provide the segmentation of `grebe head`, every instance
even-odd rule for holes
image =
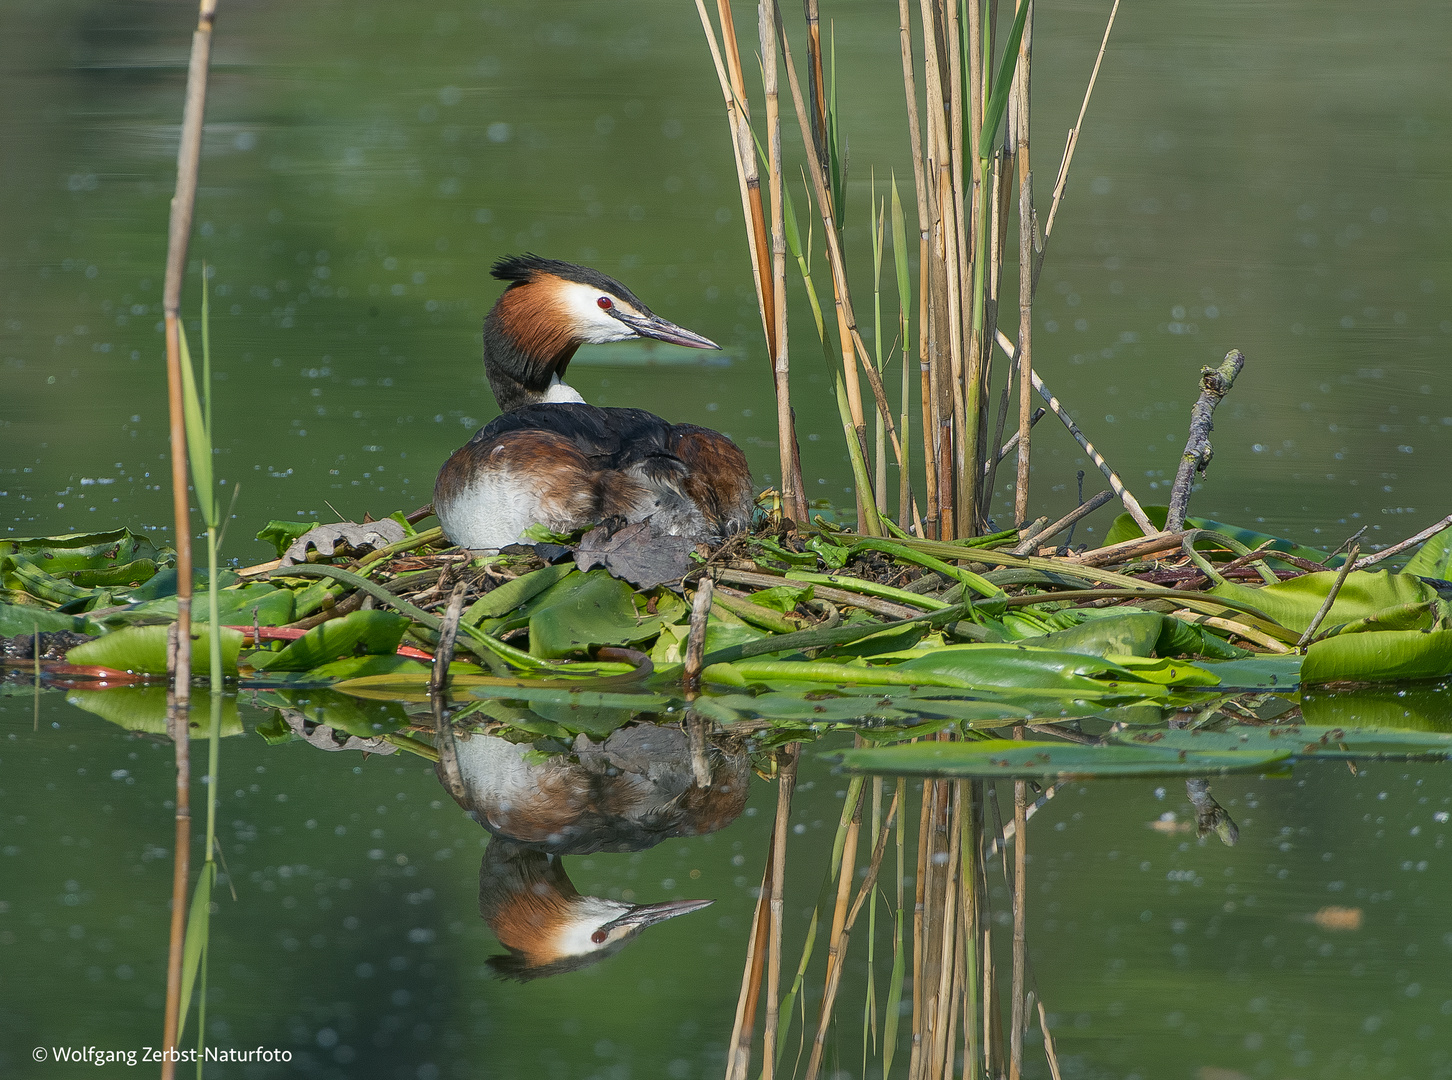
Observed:
[[[538,402],[583,400],[561,380],[578,346],[647,337],[692,348],[719,349],[714,342],[655,315],[623,284],[593,269],[527,254],[500,259],[491,269],[494,277],[511,283],[485,320],[484,355],[486,373],[501,409],[507,410]]]

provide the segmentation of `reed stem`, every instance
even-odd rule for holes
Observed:
[[[177,619],[167,726],[174,741],[177,770],[174,863],[163,1046],[171,1050],[177,1047],[190,858],[190,717],[192,557],[179,319],[181,291],[195,204],[211,42],[217,0],[200,0],[197,27],[193,35],[178,156],[176,192],[171,205],[163,301],[165,332],[175,539],[177,554]],[[166,1060],[162,1067],[163,1080],[175,1075],[175,1060]]]

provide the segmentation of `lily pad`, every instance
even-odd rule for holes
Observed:
[[[624,582],[612,577],[605,570],[595,570],[568,579],[549,591],[549,602],[534,610],[529,619],[531,654],[544,658],[560,658],[580,653],[599,645],[629,645],[657,636],[661,623],[660,617],[641,615],[636,608],[633,589]]]
[[[1279,551],[1325,565],[1332,570],[1344,563],[1344,556],[1335,556],[1328,560],[1325,551],[1307,547],[1286,539],[1205,518],[1189,517],[1184,520],[1186,529],[1200,529],[1231,537],[1252,550],[1268,542],[1270,550]],[[1113,522],[1103,542],[1106,546],[1142,537],[1143,533],[1131,515],[1122,512]],[[1151,505],[1142,507],[1148,519],[1158,528],[1165,527],[1168,507]]]
[[[1008,740],[986,740],[961,742],[924,742],[847,750],[823,755],[851,772],[963,778],[1025,778],[1082,779],[1112,777],[1190,776],[1260,770],[1290,757],[1290,750],[1258,751],[1240,750],[1205,752],[1153,747]]]
[[[1452,527],[1448,527],[1435,534],[1422,544],[1403,569],[1401,573],[1442,580],[1452,579]]]
[[[167,651],[168,627],[163,625],[126,627],[72,648],[66,655],[67,662],[75,665],[96,666],[149,675],[165,675],[167,670]],[[210,639],[206,624],[194,624],[191,661],[191,673],[204,675],[210,672]],[[235,675],[244,634],[224,627],[221,631],[222,667],[225,674]]]
[[[38,631],[42,633],[59,632],[82,632],[84,628],[84,619],[64,614],[39,606],[7,604],[0,603],[0,639],[22,635],[29,636]]]
[[[1149,657],[1159,643],[1165,618],[1157,612],[1134,611],[1088,620],[1076,626],[1054,632],[1034,640],[1036,646],[1068,652],[1103,657],[1109,654]]]
[[[1307,574],[1271,585],[1255,588],[1228,581],[1209,589],[1210,595],[1251,605],[1298,634],[1306,630],[1324,603],[1339,575],[1330,571]],[[1436,591],[1414,576],[1378,571],[1354,571],[1347,575],[1323,624],[1326,628],[1371,616],[1386,609],[1427,603],[1437,599]],[[1421,628],[1430,626],[1435,615],[1428,610]]]
[[[1340,635],[1315,642],[1308,648],[1302,671],[1302,679],[1309,684],[1336,682],[1384,682],[1436,678],[1452,674],[1452,630],[1426,632],[1410,631],[1382,631]]]
[[[132,563],[138,560],[148,560],[154,565],[162,561],[164,554],[148,537],[123,529],[105,532],[72,534],[53,537],[0,539],[0,556],[18,555],[34,563],[50,574],[59,575],[77,571],[92,571]]]
[[[390,654],[396,650],[410,624],[408,617],[392,612],[376,610],[352,613],[320,624],[276,653],[253,654],[250,661],[255,669],[271,672],[308,671],[341,658],[359,654]]]

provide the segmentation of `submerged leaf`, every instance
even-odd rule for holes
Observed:
[[[1047,777],[1061,779],[1087,779],[1096,777],[1198,775],[1263,769],[1290,756],[1290,750],[1200,752],[1153,747],[1004,740],[985,740],[966,742],[928,742],[846,750],[823,755],[840,763],[847,771],[906,775],[986,778]]]

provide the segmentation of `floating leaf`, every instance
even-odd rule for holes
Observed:
[[[1452,579],[1452,525],[1440,531],[1424,542],[1401,571],[1405,574],[1444,580]]]
[[[1222,690],[1294,690],[1301,682],[1302,657],[1294,653],[1276,655],[1259,655],[1248,658],[1219,662],[1203,661],[1200,665],[1218,676]]]
[[[1036,639],[1035,646],[1063,651],[1103,657],[1108,654],[1148,657],[1154,650],[1162,634],[1164,617],[1157,612],[1133,611],[1102,618],[1091,619],[1071,628],[1057,631]]]
[[[812,599],[815,586],[798,587],[783,585],[757,591],[751,594],[751,602],[778,612],[785,613],[794,611],[797,605]]]
[[[1426,632],[1408,631],[1382,631],[1340,635],[1315,642],[1308,648],[1302,670],[1302,679],[1309,684],[1336,682],[1386,682],[1444,677],[1452,673],[1452,630]]]
[[[126,528],[106,532],[69,534],[55,537],[0,538],[0,556],[17,555],[24,557],[54,576],[77,571],[92,571],[143,560],[159,563],[163,561],[163,552],[146,536],[133,533]]]
[[[1281,625],[1302,634],[1309,626],[1337,581],[1338,573],[1328,571],[1308,574],[1262,587],[1251,587],[1232,582],[1217,583],[1208,594],[1256,607]],[[1428,603],[1437,599],[1436,591],[1414,576],[1378,571],[1354,571],[1347,575],[1323,624],[1328,627],[1369,617],[1391,608]],[[1433,616],[1428,612],[1424,627],[1430,627]]]
[[[631,587],[600,569],[566,579],[548,592],[549,603],[536,609],[529,619],[531,652],[537,657],[558,658],[582,652],[594,646],[633,644],[657,636],[661,622],[660,617],[643,617],[638,612]]]
[[[72,648],[66,655],[66,661],[73,665],[96,666],[149,675],[165,675],[167,671],[167,651],[168,627],[163,625],[126,627]],[[210,668],[210,646],[206,624],[194,623],[192,627],[192,644],[191,667],[193,674],[207,674]],[[227,674],[236,674],[243,633],[223,627],[221,631],[223,672]]]
[[[253,654],[250,660],[254,668],[271,672],[307,671],[340,658],[358,654],[390,654],[396,650],[410,624],[408,617],[393,612],[378,610],[361,610],[320,624],[276,653]]]
[[[1205,518],[1191,517],[1185,519],[1185,528],[1218,533],[1238,541],[1251,550],[1269,542],[1267,550],[1283,552],[1336,569],[1344,562],[1344,556],[1334,556],[1328,560],[1326,551],[1307,547],[1286,539]],[[1106,546],[1138,538],[1144,535],[1131,515],[1123,512],[1113,522],[1103,542]],[[1166,523],[1167,507],[1150,505],[1142,508],[1152,524],[1162,529]]]
[[[468,625],[477,625],[484,619],[502,618],[565,578],[575,570],[573,564],[566,562],[547,566],[505,582],[487,593],[469,607],[461,620]]]
[[[51,609],[37,606],[0,603],[0,638],[33,635],[37,630],[42,633],[61,632],[83,632],[85,619],[56,612]]]
[[[292,542],[312,529],[316,523],[312,521],[297,521],[272,519],[256,534],[256,538],[273,544],[279,557],[283,555]]]
[[[1008,740],[987,740],[963,742],[924,742],[848,750],[823,755],[853,772],[964,778],[1025,778],[1086,779],[1099,777],[1199,775],[1258,770],[1290,757],[1289,750],[1202,752],[1153,747]]]

